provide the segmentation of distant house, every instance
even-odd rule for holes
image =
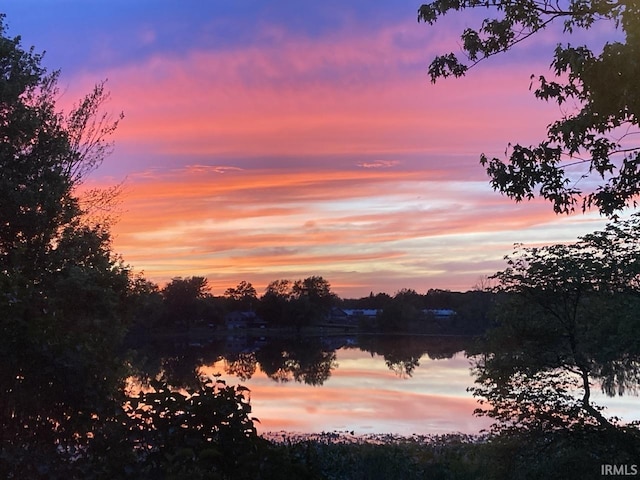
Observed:
[[[335,307],[331,309],[331,311],[327,320],[329,325],[348,327],[356,327],[360,324],[362,320],[375,320],[378,310],[372,309],[342,309]]]
[[[428,315],[436,319],[446,319],[451,318],[456,315],[456,311],[449,309],[426,309],[422,311]]]
[[[265,328],[266,322],[259,317],[258,317],[256,313],[252,311],[235,311],[229,313],[224,317],[226,328],[230,330],[253,328]]]
[[[374,319],[377,317],[378,311],[377,309],[343,309],[348,318],[367,319]]]

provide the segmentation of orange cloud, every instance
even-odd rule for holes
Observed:
[[[325,276],[340,294],[368,294],[371,290],[392,293],[404,287],[419,289],[442,288],[469,289],[482,276],[501,268],[502,257],[515,241],[536,240],[533,232],[549,228],[559,220],[550,213],[547,205],[539,202],[518,207],[492,193],[480,182],[448,182],[436,172],[403,170],[398,168],[337,170],[239,170],[199,165],[162,172],[158,171],[130,177],[126,186],[120,223],[115,226],[115,248],[124,255],[125,259],[152,279],[161,283],[175,276],[206,275],[218,293],[242,280],[251,281],[259,290],[277,278],[297,278],[317,274]],[[584,228],[593,225],[583,220]]]
[[[527,90],[532,65],[478,67],[469,78],[428,85],[425,70],[432,53],[442,50],[451,38],[438,38],[418,25],[401,24],[363,35],[348,30],[320,39],[282,37],[282,33],[266,32],[273,41],[223,51],[195,49],[181,57],[158,54],[139,64],[123,66],[110,72],[113,104],[125,106],[127,116],[119,132],[112,166],[106,166],[109,173],[128,172],[121,223],[116,226],[115,247],[137,268],[161,283],[174,276],[207,275],[215,288],[225,289],[240,280],[250,280],[259,287],[276,278],[323,274],[341,294],[366,294],[372,290],[394,291],[402,287],[469,289],[481,275],[494,272],[513,242],[540,237],[540,230],[556,222],[547,205],[532,202],[520,207],[492,192],[477,161],[480,152],[501,156],[508,140],[537,141],[544,133],[544,127],[556,113],[554,107],[535,100]]]

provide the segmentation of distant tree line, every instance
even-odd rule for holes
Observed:
[[[361,324],[362,328],[386,332],[415,330],[431,324],[434,332],[477,334],[485,330],[489,322],[489,315],[493,293],[486,291],[476,290],[465,292],[433,289],[422,295],[411,289],[402,289],[392,296],[386,293],[371,294],[365,297],[353,299],[342,299],[331,290],[330,282],[320,276],[312,276],[298,280],[281,279],[270,282],[260,297],[250,281],[242,281],[235,287],[227,288],[222,296],[213,295],[205,277],[174,278],[163,288],[139,275],[134,282],[134,312],[136,331],[143,332],[182,329],[198,326],[224,327],[225,315],[231,312],[253,312],[269,326],[296,329],[325,323],[335,308],[354,310],[377,310],[378,314],[374,321]],[[436,322],[429,312],[443,309],[454,310],[455,314],[444,324]]]
[[[318,275],[295,281],[279,280],[270,283],[260,298],[250,282],[242,281],[236,287],[227,289],[222,296],[214,297],[205,277],[174,278],[163,288],[139,275],[134,282],[136,308],[134,310],[135,321],[140,325],[156,329],[169,329],[208,325],[222,327],[225,313],[236,311],[253,311],[258,313],[273,326],[289,326],[299,328],[310,324],[327,314],[338,298],[331,290],[329,282]]]

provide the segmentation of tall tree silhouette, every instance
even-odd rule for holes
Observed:
[[[466,62],[453,52],[437,56],[429,66],[429,74],[433,82],[441,78],[463,76],[476,64],[498,54],[512,50],[556,22],[562,22],[564,33],[568,35],[578,30],[588,30],[606,21],[609,38],[599,42],[600,35],[592,37],[588,45],[559,44],[552,55],[551,66],[556,77],[532,76],[535,97],[557,103],[563,113],[563,117],[547,126],[547,137],[534,146],[509,145],[507,159],[489,158],[482,153],[480,161],[485,166],[493,188],[518,202],[538,196],[550,201],[555,212],[564,213],[594,207],[607,215],[634,203],[640,190],[640,147],[637,142],[640,118],[640,91],[637,86],[640,70],[640,5],[637,1],[571,0],[560,2],[545,0],[436,0],[419,7],[418,20],[432,25],[445,15],[462,10],[481,10],[486,17],[477,29],[467,28],[461,33],[461,46]]]

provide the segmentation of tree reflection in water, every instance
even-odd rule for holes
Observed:
[[[461,337],[405,336],[382,336],[372,335],[359,338],[359,347],[363,350],[382,356],[388,368],[401,378],[411,377],[415,369],[420,365],[419,360],[425,355],[432,359],[452,358],[455,354],[463,350],[469,342],[469,338]]]
[[[506,257],[507,267],[493,276],[497,281],[494,327],[486,333],[485,354],[476,365],[477,380],[472,392],[484,405],[476,412],[496,420],[495,429],[526,430],[580,429],[594,427],[614,431],[622,426],[616,417],[609,417],[594,400],[594,387],[597,383],[608,396],[637,392],[640,378],[639,366],[640,354],[640,318],[637,313],[640,308],[640,216],[636,214],[627,220],[616,217],[603,230],[580,237],[576,243],[533,247],[515,246],[513,254]]]
[[[278,382],[287,382],[292,380],[310,385],[322,385],[330,376],[333,369],[337,367],[335,350],[327,349],[319,337],[311,337],[307,338],[300,338],[295,341],[280,339],[269,342],[254,353],[263,372],[270,378]]]
[[[469,345],[469,339],[462,337],[351,335],[335,336],[299,336],[287,338],[272,338],[244,336],[229,338],[213,337],[206,345],[172,344],[157,344],[147,349],[140,357],[145,360],[137,364],[142,377],[154,378],[161,374],[174,387],[191,386],[197,383],[198,371],[204,366],[212,365],[222,359],[224,372],[243,381],[251,379],[259,368],[268,378],[281,383],[292,381],[317,386],[323,385],[337,367],[336,351],[341,348],[356,348],[382,357],[388,368],[401,378],[411,377],[425,355],[432,359],[451,358]]]
[[[255,398],[266,418],[260,418],[273,425],[287,425],[276,422],[277,418],[289,418],[273,409],[284,408],[282,402],[270,403],[285,392],[278,387],[274,390],[266,385],[287,384],[287,412],[295,411],[306,412],[306,408],[315,408],[309,401],[318,402],[317,398],[325,398],[324,393],[314,393],[314,400],[309,400],[304,389],[299,389],[294,385],[323,386],[330,395],[319,408],[323,412],[340,410],[346,399],[345,382],[367,394],[375,391],[380,404],[366,400],[357,405],[364,413],[358,422],[367,422],[367,411],[383,412],[391,419],[395,413],[387,408],[396,408],[417,418],[431,418],[434,412],[441,411],[438,422],[448,425],[461,415],[444,413],[455,403],[462,412],[462,402],[468,402],[464,410],[470,418],[455,427],[428,427],[433,428],[458,428],[473,431],[472,425],[479,425],[478,429],[489,426],[488,419],[470,420],[474,406],[472,396],[465,397],[465,390],[473,385],[469,370],[465,368],[466,359],[455,354],[463,352],[477,362],[484,356],[475,338],[453,337],[357,335],[334,335],[330,336],[277,338],[242,336],[233,338],[212,336],[211,340],[202,346],[194,346],[187,343],[157,345],[145,353],[146,378],[164,376],[173,387],[191,386],[200,373],[223,373],[229,376],[227,380],[230,384],[247,382],[248,387],[255,391]],[[607,390],[624,388],[628,394],[637,383],[638,369],[629,370],[627,364],[606,363],[606,370],[597,376]],[[627,403],[621,400],[613,403],[621,406],[623,419],[634,415]],[[401,382],[389,382],[389,377],[381,376],[379,366],[395,375]],[[447,401],[446,405],[439,403],[453,391],[455,402]],[[443,362],[437,366],[429,361],[449,359],[455,363]],[[322,421],[336,421],[334,417],[327,417],[325,413]],[[332,374],[336,376],[335,382],[326,385]],[[424,398],[417,405],[415,394]],[[411,384],[401,385],[412,376]],[[414,380],[421,390],[414,390]],[[504,351],[498,358],[507,359]],[[309,418],[320,419],[320,413]],[[429,413],[423,410],[429,405]],[[607,383],[610,378],[616,381]]]
[[[232,375],[243,381],[250,379],[255,374],[258,362],[254,351],[250,351],[248,352],[242,352],[229,354],[225,358],[225,363],[224,367],[225,373]]]

